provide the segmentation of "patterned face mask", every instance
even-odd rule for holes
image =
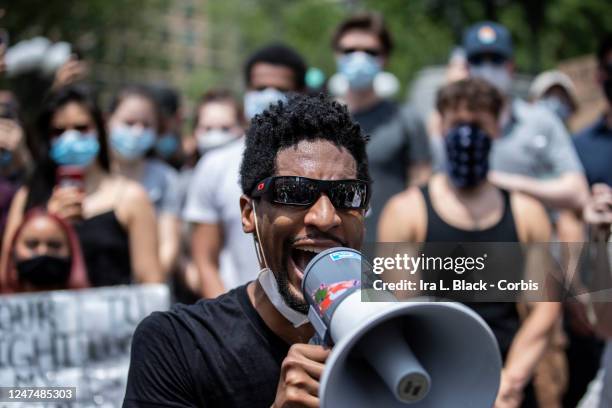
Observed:
[[[457,188],[468,188],[476,186],[486,179],[489,168],[489,162],[488,158],[491,145],[491,137],[477,125],[472,123],[465,123],[454,127],[447,133],[445,139],[448,161],[448,174],[451,181]]]

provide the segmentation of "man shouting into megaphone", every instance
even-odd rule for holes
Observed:
[[[365,147],[366,137],[343,106],[324,97],[294,96],[286,102],[281,102],[254,118],[248,131],[240,176],[243,193],[240,202],[244,232],[253,234],[261,268],[258,279],[212,300],[202,300],[192,306],[178,305],[168,312],[152,314],[140,324],[133,339],[130,369],[124,407],[231,407],[244,408],[319,407],[319,381],[330,350],[308,343],[315,332],[307,318],[308,306],[300,290],[305,266],[316,254],[328,248],[341,246],[359,249],[364,237],[364,218],[370,195],[370,181]]]

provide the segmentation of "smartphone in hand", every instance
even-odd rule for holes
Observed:
[[[59,166],[56,171],[56,185],[60,187],[75,187],[82,191],[84,190],[84,171],[83,167],[77,166]]]

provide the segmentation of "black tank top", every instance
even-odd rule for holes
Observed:
[[[79,238],[90,281],[93,286],[107,286],[131,283],[131,267],[128,234],[116,218],[115,212],[111,210],[87,219],[74,225]]]
[[[421,188],[427,209],[427,229],[425,242],[519,242],[511,207],[509,192],[501,190],[503,196],[504,212],[498,223],[484,230],[464,230],[448,224],[436,213],[433,207],[427,186]],[[515,303],[507,302],[471,302],[466,304],[481,316],[489,325],[497,339],[504,360],[514,337],[520,326],[519,318]]]

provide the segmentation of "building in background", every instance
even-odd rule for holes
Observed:
[[[92,66],[92,77],[109,91],[115,89],[128,82],[164,82],[172,85],[182,91],[188,109],[192,102],[208,87],[214,85],[215,79],[222,77],[222,73],[228,71],[227,67],[235,66],[238,59],[233,32],[211,24],[207,11],[207,1],[197,0],[171,0],[158,7],[143,7],[145,28],[125,26],[112,31],[99,58]],[[230,78],[225,78],[235,88],[241,85]]]

